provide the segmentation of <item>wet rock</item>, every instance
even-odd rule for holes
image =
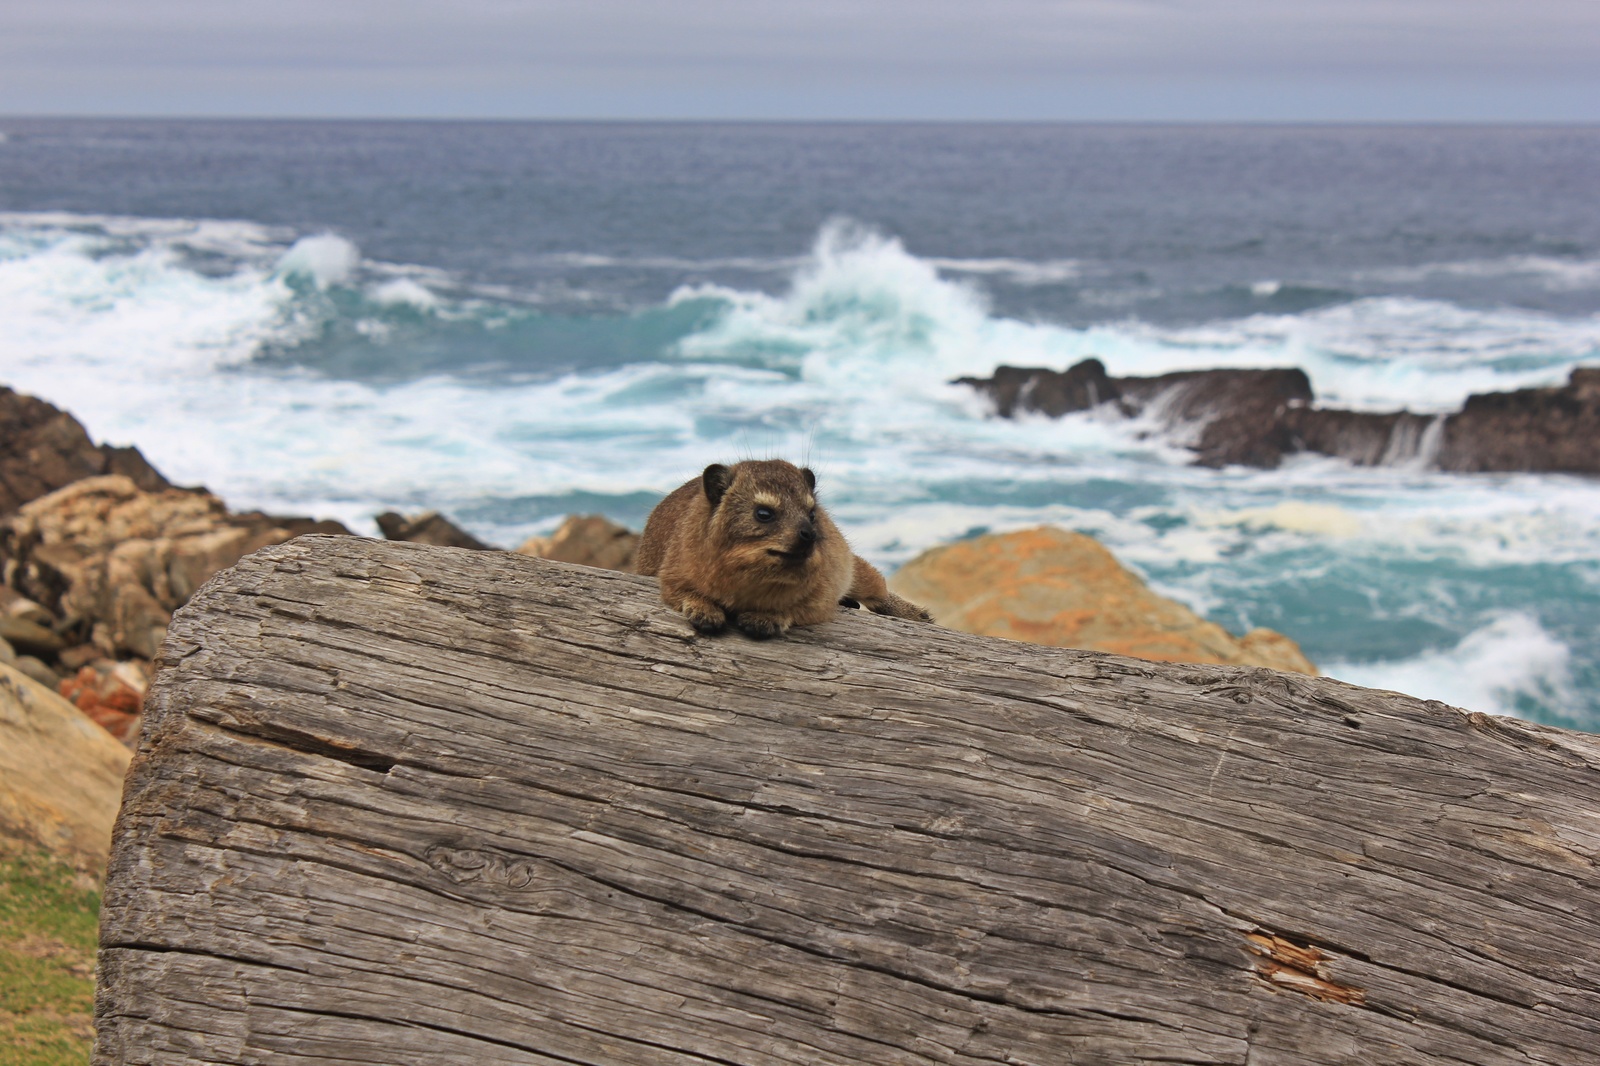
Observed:
[[[1313,400],[1308,377],[1299,369],[1208,370],[1172,373],[1153,377],[1111,378],[1099,360],[1087,359],[1063,371],[1040,368],[998,367],[991,379],[962,378],[956,383],[967,384],[990,397],[1001,417],[1014,417],[1019,411],[1035,412],[1054,417],[1107,404],[1124,416],[1149,419],[1195,450],[1197,463],[1208,466],[1243,465],[1272,467],[1296,447],[1290,428],[1284,423],[1284,414]]]
[[[1302,370],[1274,370],[1204,371],[1191,374],[1172,374],[1150,379],[1149,399],[1140,413],[1153,412],[1166,426],[1181,430],[1191,428],[1197,464],[1212,467],[1239,465],[1267,468],[1278,466],[1285,454],[1295,449],[1293,438],[1284,420],[1289,413],[1311,402],[1310,382]],[[1138,390],[1124,389],[1124,396],[1137,396]]]
[[[81,869],[98,874],[104,869],[131,752],[54,691],[9,667],[0,664],[0,838],[32,847],[42,847]]]
[[[1359,466],[1392,466],[1428,463],[1437,451],[1443,422],[1441,418],[1404,412],[1368,413],[1330,409],[1298,408],[1287,410],[1281,418],[1293,442],[1288,452],[1303,451],[1339,457]]]
[[[1575,368],[1565,386],[1471,395],[1460,412],[1445,419],[1437,463],[1441,469],[1466,472],[1519,471],[1600,474],[1600,368]]]
[[[634,561],[640,535],[599,515],[570,515],[549,538],[532,538],[516,549],[518,554],[634,573]]]
[[[455,525],[438,512],[430,511],[410,518],[391,511],[378,515],[375,520],[385,539],[476,550],[493,550],[493,546],[485,543]]]
[[[136,449],[96,446],[76,418],[44,401],[0,385],[0,516],[12,513],[22,505],[79,480],[109,473],[121,473],[150,492],[171,487]]]
[[[1108,376],[1101,360],[1090,358],[1060,372],[1042,368],[998,367],[990,379],[960,378],[956,383],[969,385],[986,393],[994,403],[998,414],[1011,419],[1020,411],[1036,412],[1055,417],[1119,400],[1122,395],[1116,382]]]
[[[1141,579],[1120,565],[1108,550],[1088,536],[1046,526],[1012,533],[987,535],[932,549],[901,568],[889,582],[894,591],[927,607],[942,625],[965,632],[1025,641],[1037,644],[1102,651],[1162,661],[1255,665],[1310,674],[1318,672],[1290,638],[1260,628],[1240,639],[1182,605],[1150,591]]]
[[[1309,380],[1299,369],[1191,371],[1144,378],[1109,378],[1099,361],[1090,359],[1066,369],[998,367],[992,377],[956,379],[988,395],[1003,418],[1031,411],[1054,417],[1107,404],[1125,416],[1146,418],[1196,452],[1196,464],[1215,467],[1236,465],[1273,469],[1289,454],[1308,452],[1338,457],[1360,466],[1418,465],[1456,471],[1600,472],[1600,368],[1577,368],[1566,386],[1470,396],[1461,411],[1445,417],[1404,412],[1368,413],[1314,407]]]

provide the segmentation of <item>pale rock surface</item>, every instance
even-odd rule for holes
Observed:
[[[550,537],[530,539],[516,549],[517,554],[626,572],[634,572],[636,553],[640,535],[600,515],[570,515]]]
[[[931,549],[901,568],[889,581],[893,591],[928,608],[939,624],[959,631],[1051,646],[1103,651],[1152,660],[1261,666],[1314,675],[1318,671],[1291,639],[1273,631],[1258,628],[1240,639],[1176,602],[1151,592],[1140,578],[1120,565],[1111,553],[1091,537],[1047,526],[1010,533],[986,535]]]
[[[111,475],[83,479],[26,505],[0,525],[0,550],[7,558],[7,584],[49,608],[58,619],[57,631],[77,633],[110,657],[154,658],[173,610],[184,603],[207,578],[254,550],[289,539],[293,532],[266,516],[230,515],[222,501],[208,492],[179,490],[143,491],[127,476]]]
[[[40,847],[84,870],[99,875],[104,870],[131,752],[59,695],[6,665],[0,665],[0,838],[10,843]]]

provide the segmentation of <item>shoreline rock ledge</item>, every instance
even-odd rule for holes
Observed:
[[[1359,466],[1417,466],[1464,473],[1526,472],[1600,475],[1600,367],[1575,368],[1564,386],[1470,395],[1460,412],[1428,416],[1405,410],[1377,413],[1317,407],[1308,376],[1300,369],[1220,369],[1178,372],[1150,377],[1111,377],[1099,359],[1088,358],[1060,372],[1049,368],[999,366],[989,378],[963,377],[955,380],[989,396],[999,417],[1012,418],[1025,411],[1053,417],[1094,409],[1112,410],[1128,418],[1147,418],[1195,452],[1197,465],[1216,467],[1235,465],[1272,469],[1292,454],[1307,452],[1339,457]]]

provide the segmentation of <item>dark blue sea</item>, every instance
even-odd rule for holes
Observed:
[[[234,506],[337,517],[364,531],[379,510],[440,508],[489,541],[511,546],[580,510],[639,525],[656,499],[712,461],[771,455],[808,460],[855,548],[887,569],[951,539],[1048,522],[1094,534],[1155,586],[1237,632],[1262,624],[1293,636],[1328,674],[1474,708],[1600,731],[1600,483],[1575,477],[1448,475],[1413,465],[1365,469],[1306,455],[1274,471],[1196,469],[1178,440],[1101,414],[1005,422],[950,379],[1007,364],[1064,366],[1094,354],[1117,376],[1209,367],[1302,366],[1328,406],[1447,412],[1471,393],[1561,383],[1573,366],[1600,364],[1600,128],[681,124],[113,121],[0,118],[0,380],[71,409],[98,439],[137,444],[172,479],[208,485]]]

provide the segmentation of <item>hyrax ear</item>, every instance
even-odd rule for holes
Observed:
[[[816,476],[810,468],[801,468],[801,472],[810,489],[814,491],[816,484]]]
[[[732,473],[728,467],[720,464],[712,464],[705,468],[702,475],[702,483],[704,491],[712,509],[715,509],[732,482]]]

